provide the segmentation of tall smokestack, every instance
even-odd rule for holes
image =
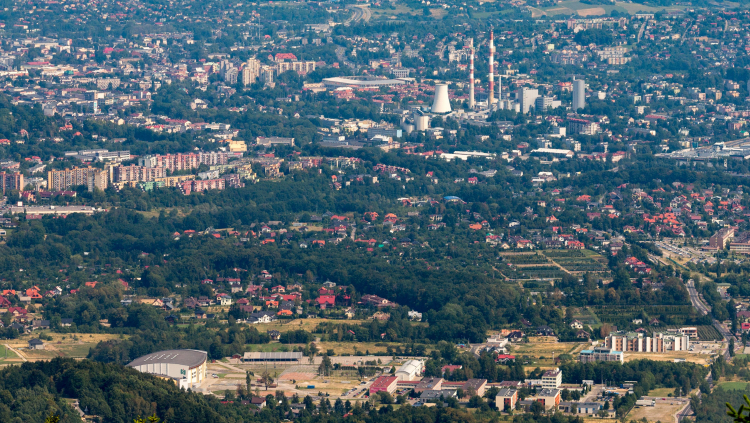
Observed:
[[[494,101],[494,53],[495,53],[493,28],[491,28],[490,35],[490,42],[489,47],[490,51],[489,60],[489,85],[488,108],[490,111],[493,107]]]
[[[470,72],[469,79],[470,77],[469,96],[469,109],[472,110],[475,108],[475,104],[474,71],[474,57],[475,51],[474,53],[473,39],[470,39],[470,50],[471,48],[470,57]]]

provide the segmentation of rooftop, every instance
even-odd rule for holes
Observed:
[[[192,367],[197,367],[204,363],[207,359],[207,354],[205,351],[195,350],[189,350],[168,350],[152,353],[141,357],[133,361],[126,366],[131,367],[135,367],[155,363],[161,363],[174,364]]]

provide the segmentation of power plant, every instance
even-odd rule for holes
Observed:
[[[473,39],[470,39],[470,75],[469,98],[469,109],[472,110],[475,108],[474,75],[474,58],[475,52],[474,50]],[[750,87],[750,81],[749,84]]]
[[[490,32],[489,51],[489,88],[487,106],[488,110],[492,110],[495,102],[494,101],[494,55],[495,51],[494,42],[494,30],[495,29],[491,28]]]
[[[442,114],[451,112],[450,99],[449,100],[448,85],[446,84],[437,84],[435,87],[435,91],[433,104],[431,109],[432,113],[437,113]]]

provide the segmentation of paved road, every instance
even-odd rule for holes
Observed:
[[[687,281],[686,286],[688,290],[691,302],[694,308],[702,315],[707,315],[711,310],[702,300],[695,287],[694,281],[691,279]]]
[[[638,33],[637,39],[637,43],[639,43],[644,33],[648,20],[645,20],[640,29]]]
[[[372,14],[371,10],[365,4],[360,6],[353,6],[348,8],[353,11],[352,16],[347,19],[344,23],[344,25],[349,25],[353,23],[358,23],[361,21],[369,22],[370,18],[371,18]]]

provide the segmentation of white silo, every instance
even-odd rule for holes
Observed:
[[[448,84],[437,84],[435,87],[434,101],[431,109],[432,113],[447,113],[451,112],[451,109],[448,91]]]

